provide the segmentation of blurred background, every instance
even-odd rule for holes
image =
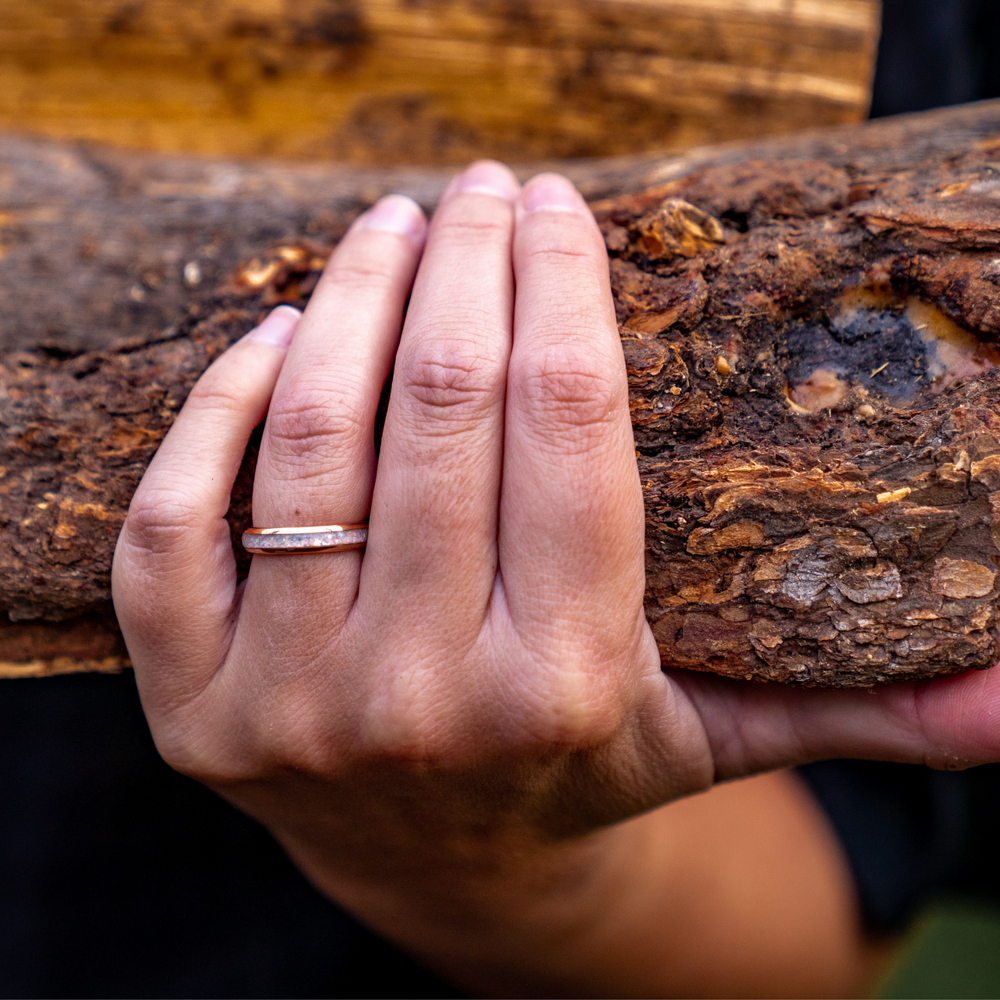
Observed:
[[[517,161],[667,150],[845,122],[1000,96],[1000,64],[992,44],[1000,37],[1000,4],[988,0],[650,0],[218,0],[5,0],[0,17],[0,129],[164,151],[393,163],[459,164],[482,154]]]
[[[517,162],[681,149],[1000,96],[1000,3],[992,0],[606,0],[4,0],[0,6],[0,130],[167,152],[349,161],[360,164],[458,164],[483,154]],[[152,973],[164,995],[314,995],[319,967],[337,968],[337,995],[349,995],[353,983],[389,989],[397,974],[434,997],[443,988],[316,896],[262,831],[203,789],[169,771],[155,754],[128,674],[0,683],[0,995],[68,995],[83,981],[120,996]],[[941,897],[917,920],[880,996],[1000,996],[1000,918],[992,908]],[[206,935],[233,967],[222,971],[188,945]],[[350,961],[327,952],[336,936]],[[184,970],[169,965],[179,952],[186,955]]]
[[[461,163],[482,154],[517,161],[685,148],[705,143],[862,119],[867,111],[879,29],[878,0],[392,0],[5,0],[0,37],[0,127],[165,151],[349,160],[364,163]]]

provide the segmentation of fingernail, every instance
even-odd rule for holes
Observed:
[[[494,161],[484,160],[471,164],[453,183],[453,192],[482,193],[492,195],[510,203],[515,202],[520,192],[520,186],[513,174],[506,166]]]
[[[541,210],[579,212],[586,206],[582,198],[570,181],[558,174],[542,174],[532,179],[526,184],[522,198],[522,203],[525,210],[529,212]]]
[[[414,238],[422,238],[426,225],[426,219],[420,206],[412,199],[404,195],[394,194],[383,198],[357,220],[356,227],[360,229],[405,235]]]
[[[302,314],[296,309],[290,306],[283,305],[277,307],[266,317],[262,323],[245,336],[244,340],[266,343],[285,349],[289,347]]]

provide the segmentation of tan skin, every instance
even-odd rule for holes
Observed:
[[[860,927],[850,872],[835,835],[806,787],[790,772],[778,772],[715,786],[711,791],[682,799],[660,810],[660,822],[651,834],[657,838],[661,874],[647,898],[648,916],[635,922],[649,932],[632,946],[651,951],[669,941],[670,977],[661,981],[659,995],[743,997],[869,996],[894,954],[894,942],[867,940]],[[658,986],[648,980],[621,987],[620,994],[655,995]],[[672,899],[669,908],[654,894],[664,892]],[[645,968],[637,956],[632,969]]]
[[[342,241],[303,317],[282,308],[217,361],[200,380],[138,489],[116,551],[114,596],[152,733],[164,758],[264,823],[319,890],[471,993],[500,995],[845,994],[863,989],[868,967],[844,863],[815,806],[787,773],[685,799],[716,784],[830,756],[861,756],[956,767],[1000,758],[1000,681],[992,672],[868,692],[803,691],[663,670],[643,612],[643,510],[627,408],[627,388],[601,237],[583,201],[565,179],[544,174],[521,188],[506,168],[483,161],[455,179],[429,227],[413,202],[392,196],[361,218]],[[371,521],[366,552],[255,558],[246,584],[238,587],[224,512],[246,440],[266,413],[267,423],[255,482],[254,515],[258,527]],[[393,389],[377,469],[372,444],[378,392],[394,362]]]

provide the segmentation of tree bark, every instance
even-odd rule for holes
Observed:
[[[711,149],[668,160],[644,157],[563,164],[589,196],[606,237],[630,380],[637,450],[647,509],[647,612],[666,664],[769,680],[847,687],[989,666],[999,653],[1000,419],[993,402],[998,386],[1000,200],[1000,102]],[[356,213],[386,190],[405,190],[431,208],[447,176],[434,170],[359,171],[335,166],[246,164],[110,152],[6,137],[0,144],[0,303],[0,608],[0,675],[17,676],[128,665],[108,599],[113,544],[135,485],[194,381],[212,359],[278,301],[304,305],[330,249]],[[235,539],[248,523],[255,445],[251,443],[229,510]]]

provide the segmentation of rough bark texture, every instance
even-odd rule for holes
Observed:
[[[997,410],[1000,254],[1000,103],[700,152],[678,160],[608,162],[571,167],[596,201],[594,208],[606,235],[632,390],[632,409],[648,518],[647,610],[666,664],[763,679],[847,687],[990,666],[1000,648],[1000,415]],[[0,231],[7,254],[0,262],[4,352],[0,361],[0,602],[10,621],[0,627],[0,658],[8,675],[120,667],[125,660],[107,599],[113,542],[134,486],[194,380],[210,360],[277,301],[304,303],[332,244],[354,213],[386,187],[403,187],[432,204],[444,176],[428,173],[357,175],[333,168],[258,167],[92,152],[9,139],[2,148],[9,177]],[[251,445],[229,512],[235,533],[250,522]]]

